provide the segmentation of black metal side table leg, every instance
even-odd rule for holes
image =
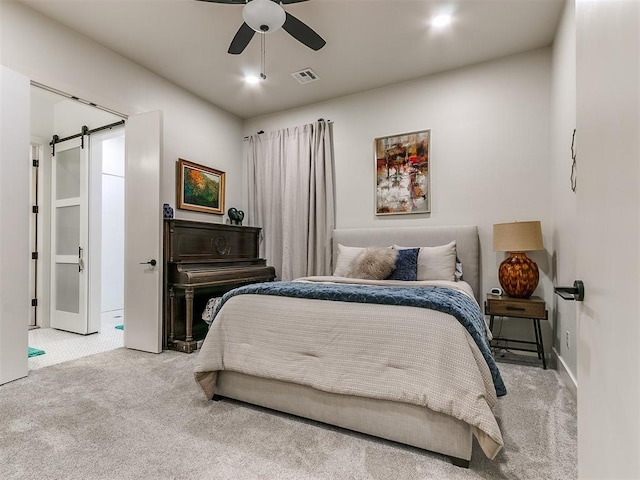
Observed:
[[[490,315],[489,324],[489,330],[491,333],[492,338],[493,336],[493,329],[494,319],[494,315]],[[491,351],[492,355],[495,354],[494,347],[495,349],[495,345],[493,344],[493,340],[489,340],[489,347]]]
[[[540,337],[538,331],[539,324],[537,319],[532,319],[533,321],[534,332],[535,336],[536,348],[538,359],[541,360],[542,356],[540,350]]]
[[[535,324],[537,332],[537,335],[539,339],[539,343],[538,350],[541,356],[542,361],[543,365],[543,369],[547,370],[546,360],[544,352],[544,348],[540,323],[539,319],[535,319]]]

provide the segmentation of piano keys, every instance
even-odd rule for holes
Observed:
[[[271,281],[275,280],[275,268],[266,265],[266,261],[259,257],[260,228],[174,219],[164,219],[164,316],[164,348],[190,353],[196,350],[206,334],[208,325],[199,317],[209,298],[221,295],[233,288],[252,283]]]

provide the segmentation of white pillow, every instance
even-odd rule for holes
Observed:
[[[434,247],[420,247],[418,258],[417,280],[441,280],[456,281],[456,242],[453,241],[448,244]],[[394,245],[395,249],[414,248],[418,247],[405,247]]]
[[[349,271],[351,263],[366,249],[363,247],[351,247],[338,244],[337,257],[336,261],[333,275],[336,276],[345,277]]]

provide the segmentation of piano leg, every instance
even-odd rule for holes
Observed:
[[[193,287],[188,287],[184,289],[184,297],[187,309],[186,322],[187,322],[186,329],[186,337],[184,340],[185,342],[186,352],[189,353],[193,352],[197,348],[197,343],[193,341]]]
[[[187,287],[185,290],[186,316],[186,336],[185,341],[188,343],[193,341],[193,309],[194,287]]]
[[[168,328],[168,346],[172,345],[174,341],[175,323],[175,291],[173,287],[169,287],[169,309],[168,316],[170,320]]]
[[[197,342],[193,338],[193,313],[194,287],[189,287],[184,288],[185,296],[185,340],[176,339],[175,331],[176,313],[175,307],[176,305],[176,287],[169,287],[170,308],[171,312],[170,317],[170,331],[169,335],[168,348],[186,353],[193,353],[197,348]],[[183,288],[178,286],[178,289]]]

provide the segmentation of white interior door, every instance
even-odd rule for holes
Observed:
[[[162,236],[162,212],[160,194],[161,179],[162,123],[161,112],[156,111],[129,117],[125,129],[126,160],[125,185],[125,282],[124,313],[124,345],[128,348],[157,353],[162,352],[162,320],[161,316],[162,268],[161,254]]]
[[[89,179],[88,140],[85,136],[55,144],[55,150],[52,160],[52,181],[51,185],[52,199],[51,237],[52,247],[51,316],[50,327],[80,334],[94,333],[97,329],[90,332],[88,318],[88,212],[88,183]]]
[[[585,300],[579,305],[577,366],[578,378],[578,439],[579,479],[640,479],[640,348],[640,232],[640,1],[596,1],[578,0],[576,4],[577,185],[578,231],[576,237],[578,278],[585,282]]]
[[[27,322],[30,307],[29,296],[29,265],[31,261],[29,251],[29,221],[30,203],[29,199],[30,165],[29,145],[30,127],[30,86],[28,78],[0,65],[0,224],[2,228],[0,232],[0,385],[26,376],[28,371],[27,354]]]

